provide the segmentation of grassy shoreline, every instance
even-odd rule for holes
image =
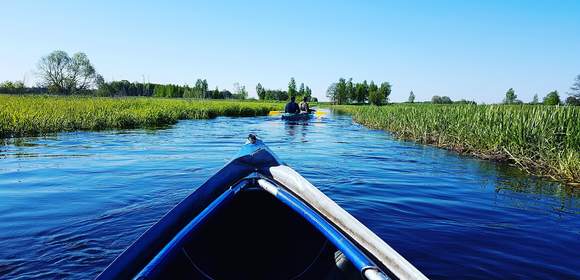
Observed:
[[[580,184],[580,108],[567,106],[491,105],[443,105],[421,104],[398,104],[381,107],[371,106],[350,106],[346,105],[332,106],[334,110],[351,115],[356,122],[372,128],[390,131],[395,137],[435,146],[482,158],[512,163],[528,173],[574,184]]]
[[[134,97],[120,98],[96,97],[29,96],[0,95],[0,138],[5,138],[40,135],[64,131],[117,129],[154,127],[173,124],[182,119],[208,119],[220,116],[230,116],[235,117],[267,115],[270,110],[278,110],[284,106],[280,103],[251,102],[218,100],[204,100],[170,99]]]

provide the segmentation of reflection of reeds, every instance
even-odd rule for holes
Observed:
[[[279,110],[282,104],[256,102],[197,100],[142,98],[109,98],[75,97],[33,96],[20,96],[0,95],[0,138],[39,135],[59,131],[92,130],[123,128],[153,127],[176,123],[179,119],[206,119],[218,116],[250,116],[267,115],[270,110]]]
[[[580,183],[580,107],[512,105],[444,105],[422,104],[400,104],[380,107],[370,106],[333,106],[335,110],[351,114],[356,121],[367,126],[391,131],[396,137],[433,145],[484,158],[510,162],[530,173],[564,180],[573,183]]]

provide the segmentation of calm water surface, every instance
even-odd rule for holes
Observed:
[[[523,176],[509,167],[465,157],[430,147],[393,140],[387,133],[367,129],[352,122],[348,116],[331,116],[303,125],[288,125],[275,118],[220,118],[213,120],[183,121],[167,129],[64,133],[51,137],[18,139],[11,144],[0,146],[0,279],[85,279],[94,277],[126,247],[166,212],[227,162],[237,151],[249,132],[257,133],[279,156],[375,232],[431,278],[482,279],[580,279],[580,190]]]

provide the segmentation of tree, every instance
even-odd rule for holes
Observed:
[[[378,90],[379,90],[381,98],[381,103],[387,104],[389,100],[389,97],[391,93],[391,87],[390,83],[386,82],[382,82],[380,86]]]
[[[357,99],[356,90],[355,86],[353,83],[352,78],[349,78],[346,85],[347,94],[350,101],[353,102]]]
[[[566,100],[566,104],[572,106],[580,106],[580,98],[576,98],[575,96],[569,96]]]
[[[347,104],[348,102],[348,92],[346,80],[344,78],[340,78],[338,82],[337,84],[336,82],[336,100],[335,100],[337,104]]]
[[[234,91],[233,98],[238,99],[247,99],[248,95],[248,93],[246,90],[245,86],[241,85],[238,83],[234,83]]]
[[[516,103],[517,97],[513,88],[511,88],[506,92],[504,101],[502,102],[505,104],[512,104]]]
[[[539,99],[537,94],[536,93],[533,97],[531,104],[537,104],[539,103]]]
[[[298,95],[300,96],[304,96],[305,94],[305,87],[304,83],[301,83],[299,88]]]
[[[259,82],[256,86],[256,94],[257,94],[259,99],[262,100],[266,99],[265,98],[266,93],[263,87]]]
[[[216,86],[213,92],[212,93],[212,99],[223,99],[217,86]]]
[[[310,88],[307,86],[306,87],[304,96],[309,97],[309,99],[312,95],[312,92]]]
[[[569,94],[577,98],[580,98],[580,74],[578,75],[577,75],[575,79],[573,84],[570,89],[572,92]]]
[[[414,103],[415,97],[414,93],[412,92],[414,91],[410,91],[409,97],[408,98],[408,102],[410,103]]]
[[[44,57],[42,57],[38,64],[38,70],[42,85],[48,88],[49,92],[56,93],[71,94],[87,90],[95,85],[98,75],[94,67],[91,63],[86,54],[80,52],[75,54],[71,57],[64,51],[57,50]]]
[[[364,83],[356,83],[355,85],[354,92],[354,96],[352,99],[353,102],[362,103],[364,103],[368,98],[369,94],[368,90],[368,86],[365,81]]]
[[[445,96],[440,96],[436,95],[432,97],[432,103],[437,104],[452,104],[453,102],[449,97]]]
[[[2,83],[0,83],[0,93],[2,93],[19,94],[24,93],[25,87],[24,82],[22,81],[13,81],[15,82],[10,81],[6,81]]]
[[[295,97],[297,93],[296,88],[296,82],[294,78],[292,77],[288,85],[288,93],[289,97]]]
[[[543,103],[546,105],[559,105],[561,102],[558,92],[559,91],[553,91],[549,93],[548,93],[546,97],[544,98]]]
[[[368,97],[369,103],[375,105],[379,106],[382,105],[382,102],[384,98],[378,88],[374,82],[375,81],[371,81],[369,86],[368,89]]]
[[[326,95],[329,99],[329,100],[335,104],[337,104],[338,95],[337,92],[337,83],[333,83],[327,88]]]

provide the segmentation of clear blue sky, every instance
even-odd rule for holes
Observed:
[[[35,1],[2,1],[0,56],[0,80],[26,79],[28,84],[34,84],[34,71],[39,58],[58,48],[71,53],[84,51],[102,75],[107,79],[185,84],[193,84],[196,78],[206,78],[211,87],[230,88],[236,82],[243,84],[255,95],[255,85],[260,81],[266,88],[286,88],[290,76],[311,86],[315,96],[323,97],[329,84],[340,77],[391,82],[393,86],[392,101],[405,101],[410,90],[414,91],[418,100],[426,100],[435,94],[484,102],[499,102],[508,88],[513,87],[521,100],[529,101],[536,92],[542,97],[550,90],[567,91],[576,75],[580,73],[580,0],[539,1],[528,0],[432,1],[239,1]]]

